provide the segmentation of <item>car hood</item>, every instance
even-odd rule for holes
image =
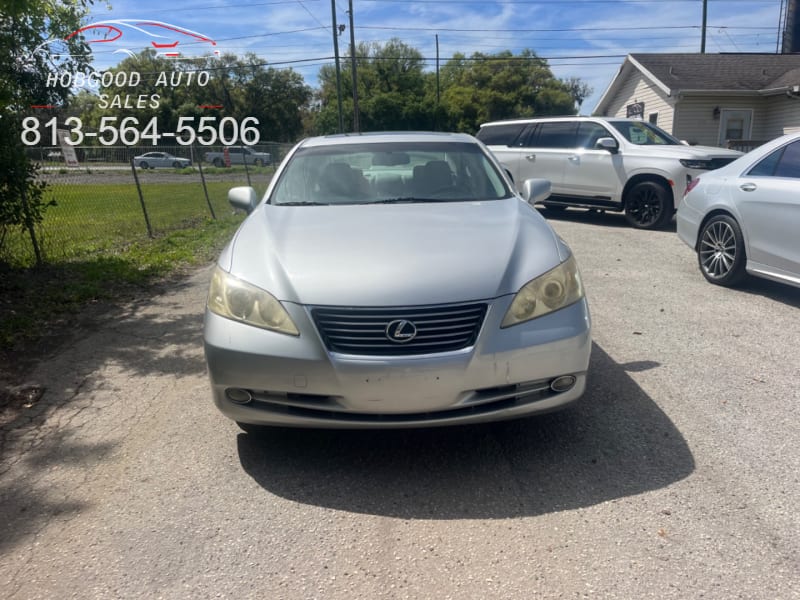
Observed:
[[[262,204],[250,215],[220,259],[220,266],[240,278],[270,292],[282,301],[321,305],[378,306],[417,305],[468,301],[515,293],[529,280],[551,269],[569,256],[569,250],[537,212],[517,198],[498,201],[377,205],[313,206],[284,207]]]

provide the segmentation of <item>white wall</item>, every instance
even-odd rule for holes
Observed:
[[[767,105],[765,99],[760,97],[740,97],[722,96],[718,97],[703,96],[699,97],[684,97],[678,102],[675,118],[675,124],[673,135],[692,144],[712,146],[719,146],[721,118],[714,118],[714,109],[751,109],[753,115],[750,139],[759,140],[770,139],[763,136],[767,135],[764,127],[767,110]]]
[[[782,135],[796,131],[800,128],[800,97],[794,97],[790,98],[785,95],[768,97],[765,102],[768,108],[764,128],[765,140],[773,139]]]
[[[667,96],[658,88],[654,85],[637,70],[633,69],[624,81],[616,95],[611,99],[603,116],[616,117],[627,117],[626,106],[638,102],[644,102],[644,120],[647,121],[650,114],[658,113],[657,125],[668,132],[672,133],[673,119],[673,109]]]

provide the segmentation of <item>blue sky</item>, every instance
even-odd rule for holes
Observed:
[[[582,113],[591,113],[628,52],[698,52],[701,45],[702,0],[353,0],[356,42],[385,42],[395,37],[420,51],[432,71],[435,67],[437,33],[441,65],[455,53],[518,51],[528,47],[545,58],[557,77],[578,77],[595,89],[582,107]],[[333,63],[332,13],[331,0],[111,0],[111,9],[100,3],[93,8],[91,21],[114,19],[138,19],[164,22],[197,32],[215,40],[220,51],[241,54],[252,52],[277,68],[292,68],[303,75],[308,85],[316,86],[319,66]],[[707,52],[775,52],[782,1],[778,0],[708,0]],[[348,0],[335,0],[337,23],[348,25]],[[350,41],[348,29],[339,38],[340,53],[344,55]],[[97,66],[102,67],[121,56],[105,54]]]

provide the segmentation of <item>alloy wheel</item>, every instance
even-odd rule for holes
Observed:
[[[723,278],[732,271],[736,260],[737,246],[735,232],[729,223],[720,220],[712,223],[704,229],[700,243],[699,253],[701,267],[708,276],[715,279]]]
[[[639,227],[646,228],[651,227],[660,221],[663,209],[662,200],[656,191],[649,187],[638,190],[636,195],[630,199],[626,212]]]

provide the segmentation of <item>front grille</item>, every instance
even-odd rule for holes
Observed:
[[[335,352],[360,355],[385,355],[392,356],[437,353],[460,350],[475,343],[487,309],[487,304],[474,304],[403,307],[353,308],[341,307],[315,307],[311,309],[311,315],[328,350]],[[387,334],[387,326],[396,321],[409,321],[416,329],[416,335],[409,341],[402,343],[390,340]],[[405,326],[404,331],[412,330],[410,326]]]

